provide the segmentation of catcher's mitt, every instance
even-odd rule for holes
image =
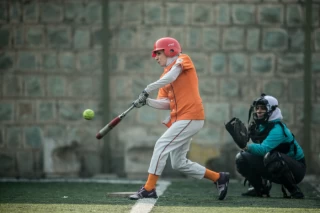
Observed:
[[[242,149],[246,147],[248,140],[249,142],[248,132],[246,127],[242,121],[237,118],[234,117],[226,124],[225,125],[226,130],[229,132],[235,142],[238,146],[238,147]]]

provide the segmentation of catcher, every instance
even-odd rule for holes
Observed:
[[[303,150],[292,133],[285,124],[281,121],[283,117],[279,108],[277,99],[269,95],[261,94],[261,96],[253,102],[249,112],[249,121],[252,113],[253,117],[253,122],[251,122],[247,130],[244,124],[238,118],[233,118],[227,123],[225,127],[241,150],[236,156],[236,167],[238,172],[245,178],[245,182],[248,181],[252,187],[245,193],[241,194],[244,196],[270,197],[271,183],[281,184],[283,194],[285,198],[292,198],[301,199],[305,196],[297,185],[303,180],[306,172],[306,165]],[[250,139],[253,143],[247,144]],[[287,195],[287,190],[291,194]]]

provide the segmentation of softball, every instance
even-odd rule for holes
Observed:
[[[83,118],[87,120],[90,120],[94,118],[94,111],[90,109],[86,109],[83,113]]]

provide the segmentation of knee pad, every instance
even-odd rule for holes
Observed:
[[[243,175],[245,175],[248,171],[248,162],[244,155],[243,156],[243,151],[241,151],[236,155],[235,160],[236,168],[239,173]]]
[[[278,152],[268,152],[264,157],[264,164],[268,172],[271,173],[274,178],[276,178],[280,177],[284,174],[290,172],[290,171],[286,163],[281,156],[282,155]]]

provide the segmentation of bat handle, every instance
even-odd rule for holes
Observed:
[[[121,119],[126,116],[126,114],[130,112],[133,108],[134,108],[136,107],[132,104],[130,107],[130,109],[129,107],[126,111],[119,115],[120,120]]]

